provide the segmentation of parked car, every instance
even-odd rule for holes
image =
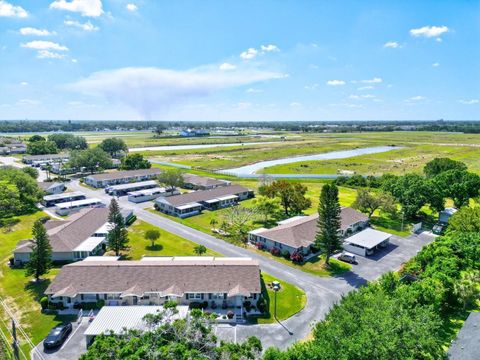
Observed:
[[[43,344],[45,349],[49,349],[56,348],[62,345],[68,337],[72,330],[72,323],[60,325],[52,329],[46,338],[44,339]]]
[[[345,251],[341,253],[338,258],[340,260],[349,263],[354,264],[357,262],[356,259],[355,255],[351,253]]]
[[[438,223],[437,224],[433,226],[432,230],[433,234],[440,235],[444,234],[446,226],[444,224]]]

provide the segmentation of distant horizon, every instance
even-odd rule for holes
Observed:
[[[36,1],[18,0],[0,0],[0,119],[31,119],[115,121],[260,121],[399,121],[433,121],[440,118],[480,121],[480,45],[479,8],[476,1],[428,0],[414,2],[356,1],[305,1],[245,0],[240,2],[188,1],[163,2],[147,0]]]

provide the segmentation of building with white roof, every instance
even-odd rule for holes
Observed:
[[[376,249],[383,248],[387,246],[392,235],[388,233],[377,230],[370,228],[368,228],[350,237],[345,239],[343,244],[343,248],[348,251],[361,256],[373,255]]]

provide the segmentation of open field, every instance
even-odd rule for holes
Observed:
[[[464,161],[472,171],[480,172],[480,135],[472,134],[415,132],[395,132],[375,133],[316,134],[300,134],[288,141],[282,141],[272,144],[264,144],[189,150],[177,150],[145,152],[146,156],[156,160],[177,163],[211,171],[242,166],[265,160],[271,160],[288,157],[367,147],[391,145],[404,146],[405,148],[377,154],[359,156],[346,159],[331,160],[309,161],[276,166],[265,169],[264,173],[287,174],[334,174],[341,170],[352,170],[362,174],[371,174],[378,175],[386,172],[390,172],[399,174],[411,171],[419,172],[425,163],[436,157],[442,156]]]

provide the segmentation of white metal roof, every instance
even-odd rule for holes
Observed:
[[[180,210],[187,209],[195,207],[202,207],[202,205],[198,203],[194,202],[195,203],[184,204],[186,205],[177,206],[176,208]]]
[[[148,314],[154,314],[163,310],[163,306],[104,306],[95,317],[95,318],[84,333],[85,336],[94,336],[113,331],[114,334],[122,334],[125,329],[134,329],[141,330],[146,328],[146,324],[142,319]],[[177,319],[186,317],[188,309],[188,306],[177,306],[178,314],[173,315],[172,318]]]
[[[108,187],[109,190],[123,190],[132,188],[132,189],[144,186],[149,186],[158,184],[157,183],[157,182],[153,180],[150,180],[146,181],[138,182],[123,184],[117,185],[113,185]]]
[[[80,244],[80,245],[73,249],[73,251],[91,251],[95,249],[105,238],[103,237],[90,237]]]
[[[345,242],[363,247],[367,249],[371,249],[388,239],[393,235],[391,234],[370,228],[368,228],[346,239],[345,238]]]
[[[135,196],[154,195],[152,194],[159,193],[164,193],[166,192],[165,188],[155,187],[155,188],[140,190],[136,191],[128,192],[128,195]]]
[[[90,256],[86,258],[81,261],[117,261],[120,259],[120,256]]]
[[[62,203],[57,204],[56,206],[61,209],[64,208],[69,209],[67,208],[78,206],[87,206],[91,204],[102,203],[103,205],[103,203],[100,199],[96,198],[88,198],[86,199],[74,201],[69,201]]]
[[[49,195],[44,196],[43,199],[46,201],[61,199],[69,198],[77,196],[84,196],[86,195],[82,192],[76,191],[74,192],[70,192],[57,194]]]
[[[236,195],[228,195],[220,197],[217,199],[221,201],[223,200],[236,199],[239,197]]]

